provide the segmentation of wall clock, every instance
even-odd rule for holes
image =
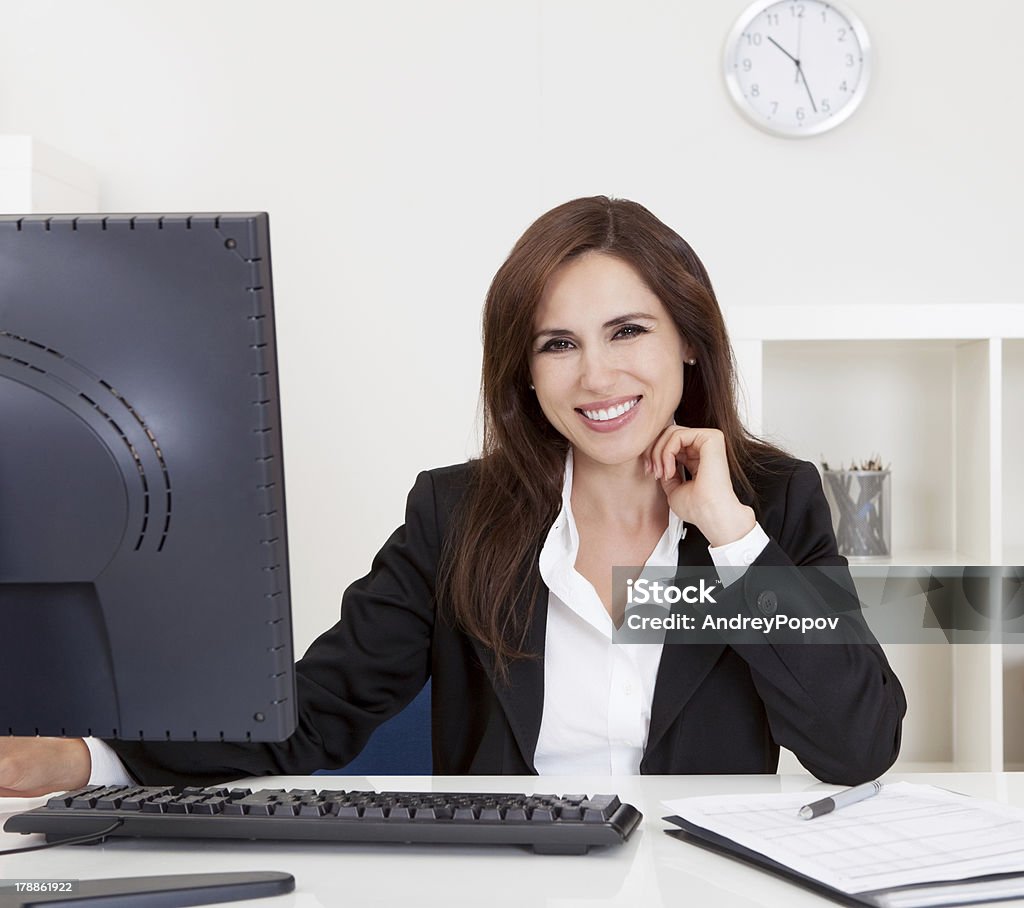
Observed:
[[[758,127],[780,136],[799,137],[815,135],[836,127],[851,115],[865,95],[870,69],[870,48],[867,33],[857,16],[843,4],[818,0],[758,0],[741,15],[727,38],[724,57],[724,73],[729,92],[741,112]]]

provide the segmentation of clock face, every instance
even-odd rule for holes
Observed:
[[[739,109],[759,127],[784,136],[807,136],[821,133],[841,123],[852,113],[864,95],[868,80],[870,55],[867,34],[856,16],[842,5],[821,0],[763,0],[750,7],[738,20],[727,40],[724,61],[726,84]]]

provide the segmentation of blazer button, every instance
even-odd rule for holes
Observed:
[[[759,594],[756,601],[759,609],[764,615],[769,616],[773,615],[777,611],[778,605],[777,595],[772,590],[765,590]]]

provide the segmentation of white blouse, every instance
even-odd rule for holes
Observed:
[[[663,648],[663,643],[613,643],[613,622],[593,586],[574,569],[580,540],[571,509],[572,459],[571,450],[566,462],[561,509],[548,534],[539,559],[540,574],[549,591],[545,644],[543,716],[533,763],[541,775],[611,775],[638,774],[647,739],[656,678]],[[721,547],[708,547],[715,566],[732,568],[722,580],[727,584],[735,581],[763,549],[769,539],[758,524],[742,539]],[[668,526],[645,564],[649,568],[666,567],[674,570],[678,563],[678,548],[687,531],[685,525],[670,509]]]

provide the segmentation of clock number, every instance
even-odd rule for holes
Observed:
[[[829,99],[821,99],[820,105],[820,109],[825,113],[830,113],[831,109]]]
[[[769,28],[771,26],[779,26],[779,17],[778,13],[773,13],[769,12],[765,14]]]
[[[750,85],[750,90],[751,96],[755,97],[759,97],[760,92],[759,91],[759,84],[754,84]]]
[[[798,121],[803,121],[805,118],[805,109],[802,107],[797,107],[796,110],[796,117]]]
[[[762,37],[761,33],[750,33],[748,32],[743,34],[747,41],[749,46],[760,46],[762,42]]]
[[[838,31],[838,39],[837,37],[838,42],[845,42],[846,38],[846,34],[847,30],[844,28],[839,28]]]
[[[803,18],[804,14],[805,6],[801,3],[797,3],[790,7],[792,17],[797,18]]]
[[[843,91],[844,92],[848,92],[847,82],[844,79],[844,81],[840,83],[839,90]]]
[[[821,16],[822,20],[823,23],[827,23],[827,9],[823,9],[821,12]]]
[[[846,65],[849,69],[849,67],[853,67],[855,62],[853,54],[846,54]]]
[[[771,101],[772,114],[773,116],[776,112],[777,114],[778,107],[779,105],[777,101],[773,101],[772,103]]]
[[[742,67],[745,72],[749,72],[752,68],[752,63],[749,58],[745,58],[742,62]]]

